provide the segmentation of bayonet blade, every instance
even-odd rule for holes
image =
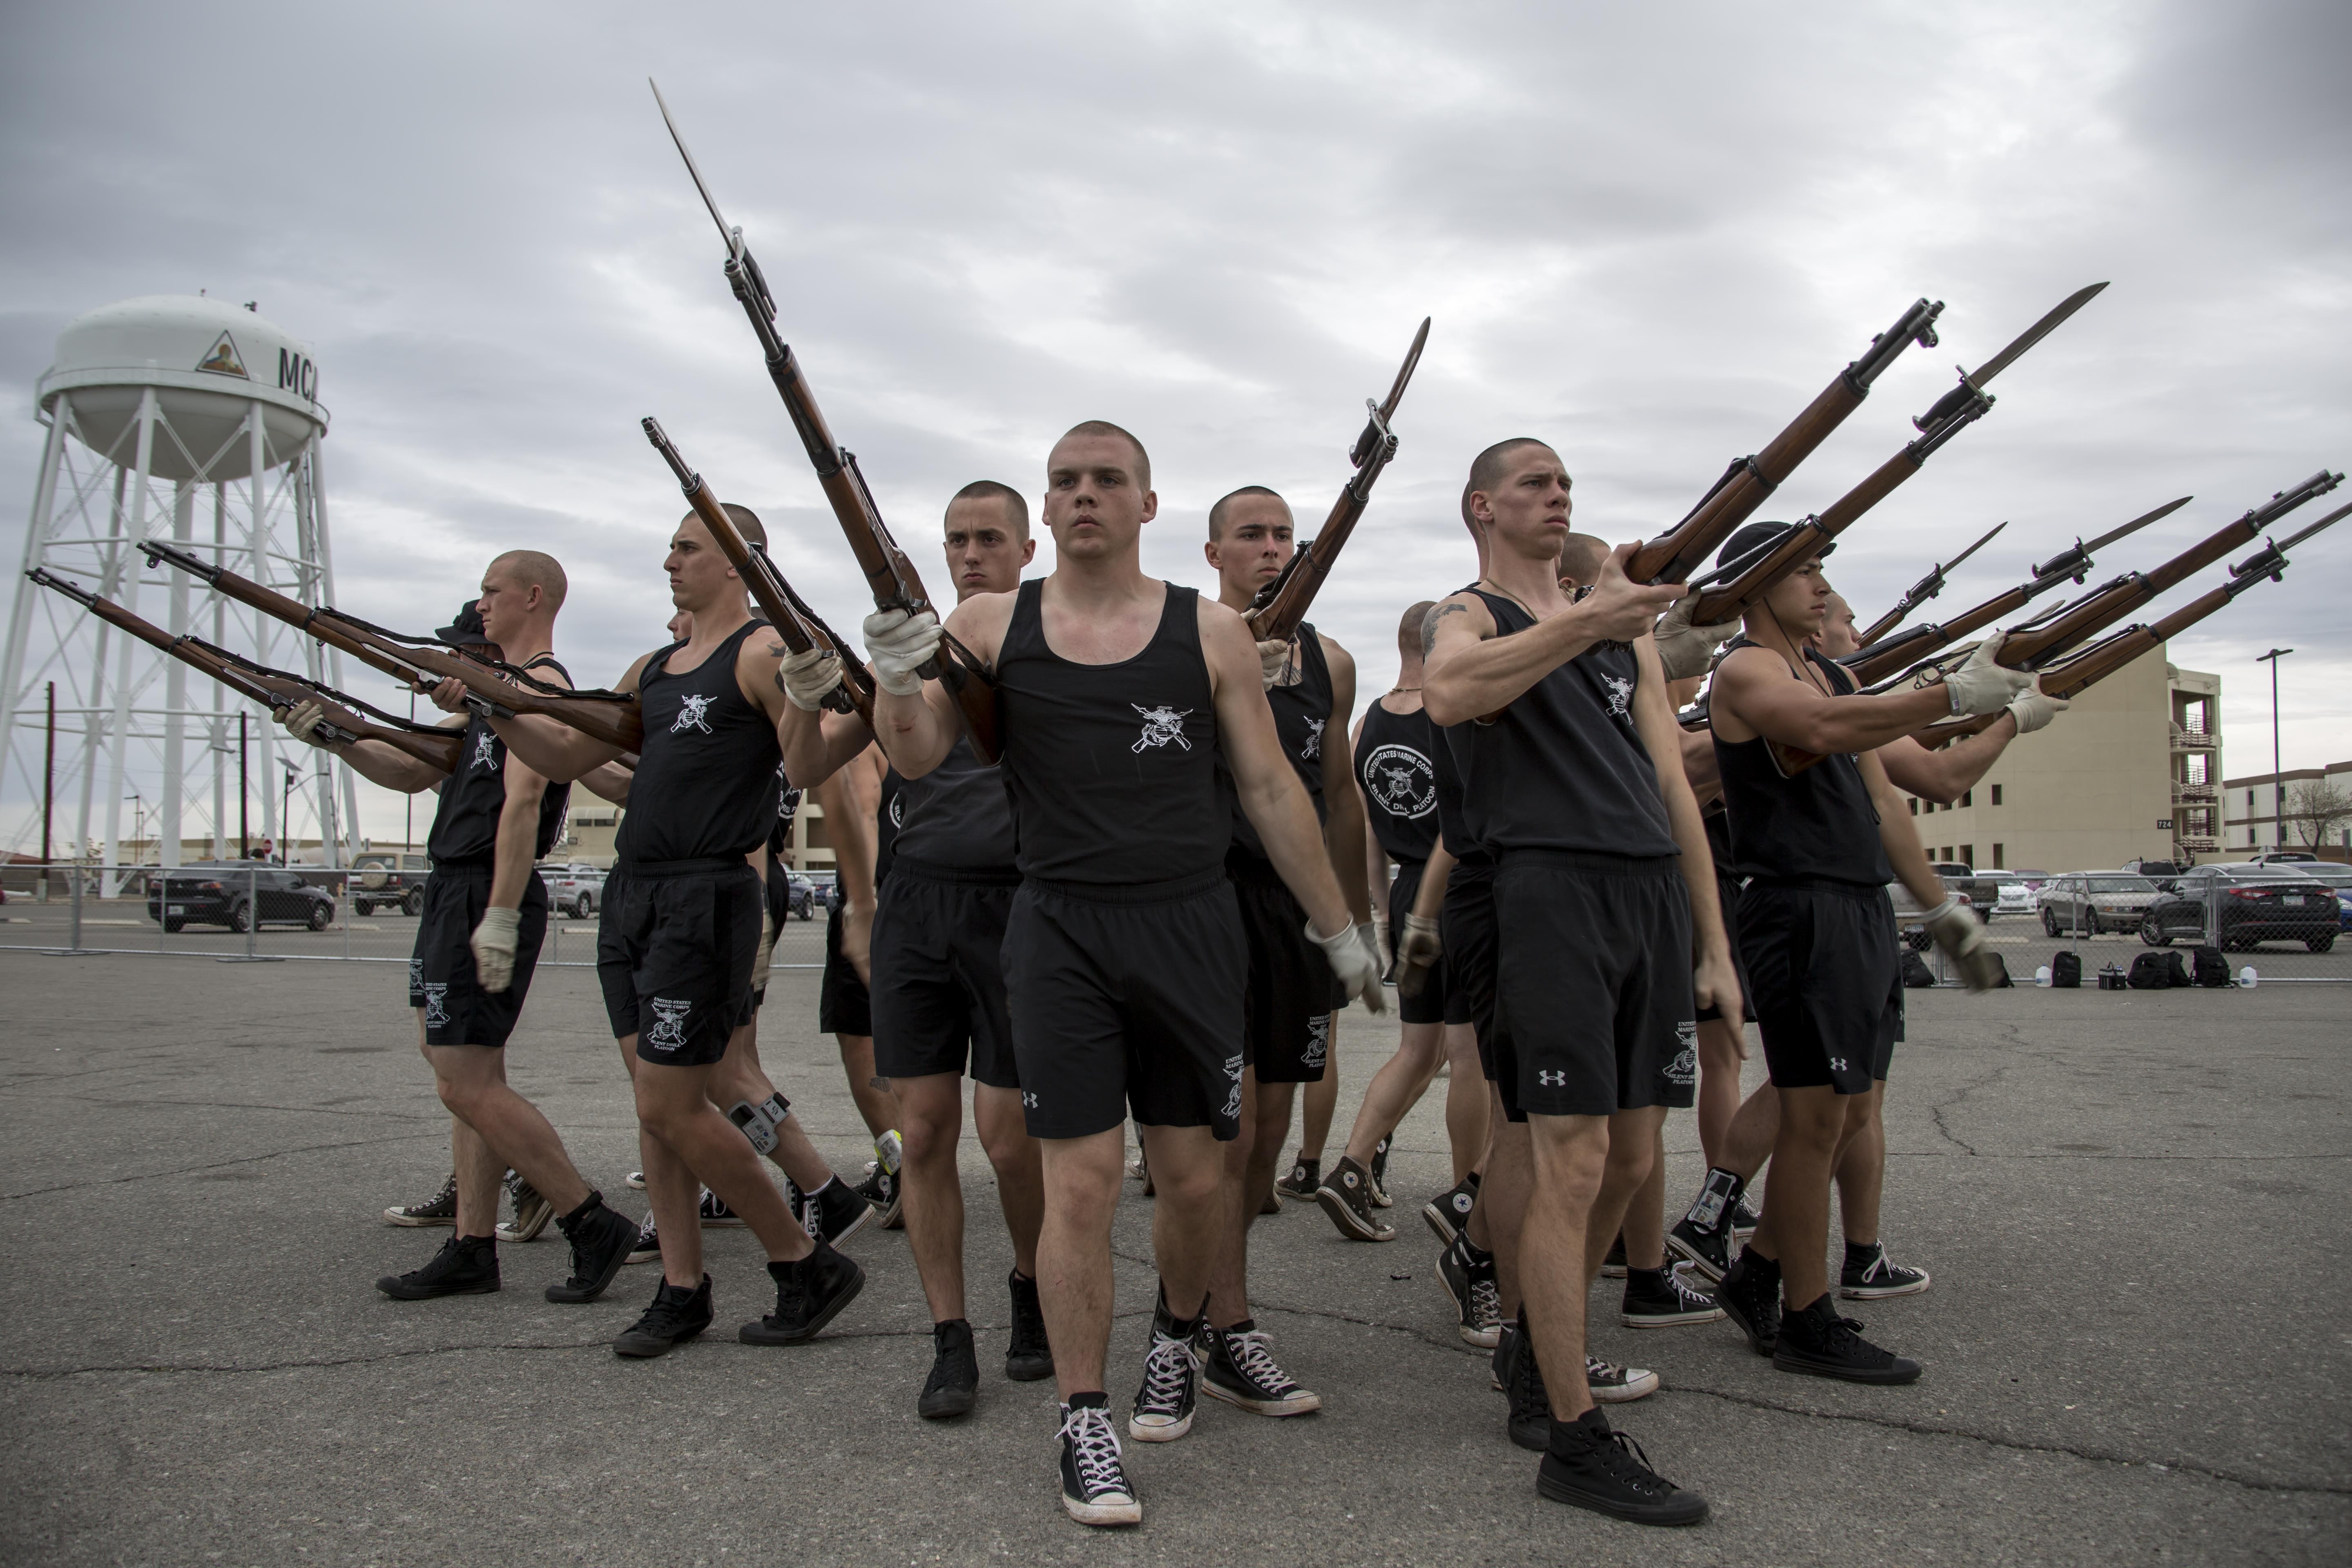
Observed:
[[[2194,496],[2183,496],[2119,527],[2082,546],[2082,551],[2086,555],[2115,542],[2185,506]]]
[[[2352,515],[2352,505],[2347,505],[2326,515],[2275,546],[2281,552],[2290,549],[2322,531],[2347,515]]]
[[[2105,281],[2082,288],[2053,309],[1993,358],[1965,378],[1971,384],[1979,388],[2063,323],[2107,286]]]
[[[1948,574],[1968,559],[2005,528],[2008,522],[2003,521],[1993,528],[1948,563],[1938,566],[1937,570],[1937,574]]]
[[[1388,396],[1380,407],[1380,420],[1384,426],[1392,416],[1416,368],[1431,328],[1431,318],[1425,317],[1419,329]]]
[[[665,122],[699,194],[730,250],[730,257],[740,259],[741,248],[740,234],[726,223],[672,117],[656,82],[650,76],[648,81]]]

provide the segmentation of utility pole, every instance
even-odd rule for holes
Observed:
[[[238,757],[240,859],[251,858],[251,850],[247,811],[249,790],[247,767],[247,714],[241,710],[238,714],[239,725]]]
[[[56,733],[55,682],[47,682],[46,703],[47,709],[42,819],[42,859],[43,865],[40,897],[43,902],[50,897]]]
[[[2293,653],[2296,649],[2274,647],[2257,658],[2270,663],[2273,714],[2273,768],[2274,834],[2276,847],[2283,850],[2286,847],[2283,770],[2281,756],[2278,681],[2278,662],[2283,657]]]

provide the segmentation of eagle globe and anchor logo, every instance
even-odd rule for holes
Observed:
[[[1161,705],[1149,708],[1130,702],[1129,707],[1142,718],[1141,736],[1131,745],[1131,752],[1139,754],[1147,750],[1162,748],[1171,743],[1187,752],[1192,749],[1189,741],[1184,737],[1182,721],[1193,710],[1174,709],[1171,705]]]
[[[1433,767],[1429,758],[1411,746],[1389,742],[1377,748],[1366,757],[1363,771],[1364,787],[1376,805],[1393,817],[1415,821],[1434,813],[1437,802]]]

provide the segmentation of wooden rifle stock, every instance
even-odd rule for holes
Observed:
[[[790,652],[802,655],[824,644],[842,661],[843,681],[825,696],[823,706],[835,711],[856,716],[873,728],[873,687],[870,675],[839,637],[799,599],[762,548],[748,541],[699,473],[689,468],[656,419],[647,416],[641,424],[649,440],[671,468],[688,503],[733,566]]]
[[[522,713],[551,717],[626,752],[642,750],[643,720],[634,693],[570,693],[520,684],[504,677],[494,667],[444,647],[400,637],[328,606],[313,608],[191,553],[152,540],[138,545],[152,562],[169,564],[205,582],[216,592],[283,622],[402,682],[419,688],[454,678],[467,689],[469,707],[489,718]]]
[[[307,702],[318,704],[323,713],[319,729],[326,740],[338,743],[365,740],[379,741],[444,773],[455,772],[462,751],[463,731],[415,725],[305,678],[269,668],[199,639],[165,631],[114,603],[37,568],[26,573],[31,580],[73,599],[103,621],[195,668],[236,694],[266,708],[278,718]],[[373,712],[383,723],[372,722],[362,712]]]
[[[1345,484],[1321,530],[1313,538],[1299,544],[1276,578],[1259,591],[1246,615],[1255,641],[1288,641],[1304,619],[1313,600],[1369,504],[1373,485],[1397,451],[1399,444],[1389,425],[1423,353],[1432,321],[1424,317],[1384,403],[1367,403],[1370,418],[1349,454],[1356,471]]]
[[[1939,342],[1933,324],[1944,307],[1923,299],[1916,301],[1892,328],[1874,338],[1869,351],[1850,364],[1765,448],[1750,457],[1735,460],[1702,500],[1674,529],[1642,546],[1628,563],[1627,576],[1640,584],[1685,581],[1817,447],[1864,402],[1873,383],[1912,342],[1933,347]]]

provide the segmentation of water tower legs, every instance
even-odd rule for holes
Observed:
[[[143,389],[138,410],[131,507],[127,531],[129,546],[121,551],[116,598],[126,609],[136,615],[143,558],[137,553],[136,544],[146,538],[149,489],[158,405],[153,388]],[[123,780],[137,640],[127,637],[121,639],[109,747],[111,779]],[[123,795],[119,783],[108,792],[103,863],[110,868],[123,863],[120,830]],[[122,879],[119,872],[108,871],[101,897],[118,894]]]

